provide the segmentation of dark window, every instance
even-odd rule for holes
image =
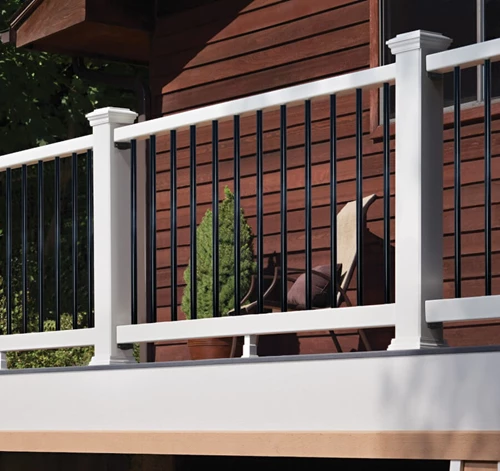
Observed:
[[[383,47],[381,51],[381,63],[386,64],[394,62],[394,57],[385,43],[399,34],[416,30],[424,30],[441,33],[453,40],[450,48],[456,48],[500,37],[500,0],[381,0],[382,5],[381,18],[381,37],[383,41]],[[462,73],[462,102],[482,101],[482,82],[481,78],[482,66],[464,69]],[[451,74],[446,74],[444,81],[445,106],[453,105],[453,80]],[[500,69],[497,64],[493,65],[493,96],[500,96]]]

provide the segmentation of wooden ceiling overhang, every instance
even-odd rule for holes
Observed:
[[[13,43],[17,47],[29,47],[37,50],[76,56],[92,57],[146,64],[149,63],[150,41],[153,19],[153,0],[28,0],[16,13],[10,23],[10,32],[2,34],[2,41]]]

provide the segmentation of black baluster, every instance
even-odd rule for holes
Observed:
[[[39,322],[39,332],[44,332],[44,243],[45,239],[44,234],[44,174],[43,161],[39,161],[38,164],[38,222],[38,268],[37,266],[38,274],[38,300]]]
[[[132,324],[138,324],[138,302],[137,298],[138,294],[137,275],[138,252],[137,251],[137,140],[131,140],[131,169],[130,173],[131,215],[131,320]]]
[[[287,109],[286,105],[282,105],[280,109],[280,168],[280,181],[281,223],[281,282],[281,308],[282,312],[287,312],[287,296],[288,292],[287,279],[287,231],[288,227],[287,222]]]
[[[88,327],[90,328],[94,326],[93,304],[94,290],[94,268],[93,245],[93,151],[89,150],[87,153],[86,165],[87,179],[87,271],[88,269],[87,276],[88,294],[87,319]]]
[[[72,302],[73,306],[73,329],[78,329],[78,157],[75,152],[72,156],[72,271],[72,285],[73,297]]]
[[[356,93],[356,228],[357,250],[357,305],[360,306],[363,304],[363,273],[362,269],[363,265],[363,179],[363,172],[362,159],[363,155],[362,142],[363,135],[362,122],[362,90],[357,88]]]
[[[213,153],[212,160],[212,205],[213,219],[212,223],[213,239],[213,307],[214,317],[220,317],[220,312],[219,308],[220,300],[220,289],[219,242],[219,130],[218,121],[212,121],[212,149]]]
[[[235,190],[234,209],[234,228],[235,240],[234,251],[235,273],[235,288],[235,307],[234,311],[236,316],[240,315],[241,309],[240,303],[241,297],[240,293],[241,283],[241,269],[240,265],[241,237],[241,219],[240,215],[241,211],[240,175],[240,117],[235,115],[234,120],[234,186]]]
[[[306,310],[312,309],[312,179],[311,175],[312,171],[312,115],[311,100],[305,101],[305,236],[306,242],[305,246],[306,254]]]
[[[257,177],[256,182],[257,186],[256,191],[257,189],[257,312],[262,313],[264,309],[264,254],[263,207],[263,193],[264,189],[263,176],[263,113],[260,109],[257,113],[257,121],[256,125],[257,131],[257,148],[256,159],[257,167],[256,171]]]
[[[337,274],[337,185],[337,128],[336,124],[337,114],[337,104],[336,95],[330,96],[330,204],[331,210],[330,233],[331,274],[330,293],[331,308],[337,307],[337,287],[339,282]]]
[[[61,219],[60,202],[61,198],[60,179],[60,157],[55,157],[55,180],[54,184],[55,196],[55,247],[54,255],[55,269],[55,312],[56,330],[60,330],[61,326],[61,301],[60,299],[61,283]]]
[[[27,334],[28,330],[28,254],[28,195],[27,172],[27,166],[23,164],[22,169],[22,227],[22,332]]]
[[[454,226],[455,232],[454,236],[455,242],[454,252],[455,262],[455,298],[461,298],[462,288],[461,249],[461,71],[459,66],[454,69]]]
[[[191,270],[190,274],[191,288],[191,300],[191,319],[197,319],[197,236],[197,221],[196,200],[197,192],[196,151],[196,126],[190,126],[190,187],[191,191],[190,212],[190,246]]]
[[[383,130],[384,134],[383,138],[384,160],[383,164],[384,168],[384,227],[384,295],[385,303],[391,302],[391,243],[390,230],[391,226],[390,199],[390,114],[390,85],[386,83],[383,87]]]
[[[150,174],[149,179],[150,183],[149,187],[150,191],[149,200],[149,206],[150,214],[149,218],[150,224],[149,238],[150,236],[149,247],[150,271],[149,275],[150,281],[149,285],[150,291],[149,298],[150,296],[150,311],[148,314],[148,322],[153,323],[157,321],[157,280],[156,276],[157,268],[157,249],[157,245],[156,241],[157,233],[157,200],[156,191],[157,187],[156,178],[156,162],[157,156],[156,135],[151,135],[149,141],[149,152]]]
[[[492,137],[491,110],[491,60],[486,60],[484,66],[484,89],[485,123],[485,295],[491,295],[492,289],[492,258],[491,254],[492,248],[492,201],[491,186],[492,176],[491,171],[492,149],[491,141]]]
[[[7,334],[12,334],[12,172],[9,167],[6,171],[6,247],[6,303],[7,325]]]
[[[177,242],[177,134],[175,130],[170,131],[170,175],[171,179],[170,184],[171,191],[170,204],[170,214],[171,218],[170,222],[171,236],[171,321],[177,321],[177,303],[178,305],[177,294]]]

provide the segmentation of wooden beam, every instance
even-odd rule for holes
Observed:
[[[51,35],[69,28],[85,21],[85,0],[76,0],[69,2],[61,0],[45,0],[39,4],[30,16],[21,24],[17,30],[17,35],[16,46],[20,47],[24,46]]]

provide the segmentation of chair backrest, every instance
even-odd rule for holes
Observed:
[[[342,264],[341,271],[341,281],[340,286],[346,291],[351,280],[355,267],[357,259],[356,234],[356,201],[351,201],[344,206],[337,216],[337,263]],[[362,202],[362,220],[364,228],[366,220],[366,214],[369,207],[376,199],[376,195],[373,194],[364,198]],[[338,293],[337,303],[340,301],[340,293]]]

